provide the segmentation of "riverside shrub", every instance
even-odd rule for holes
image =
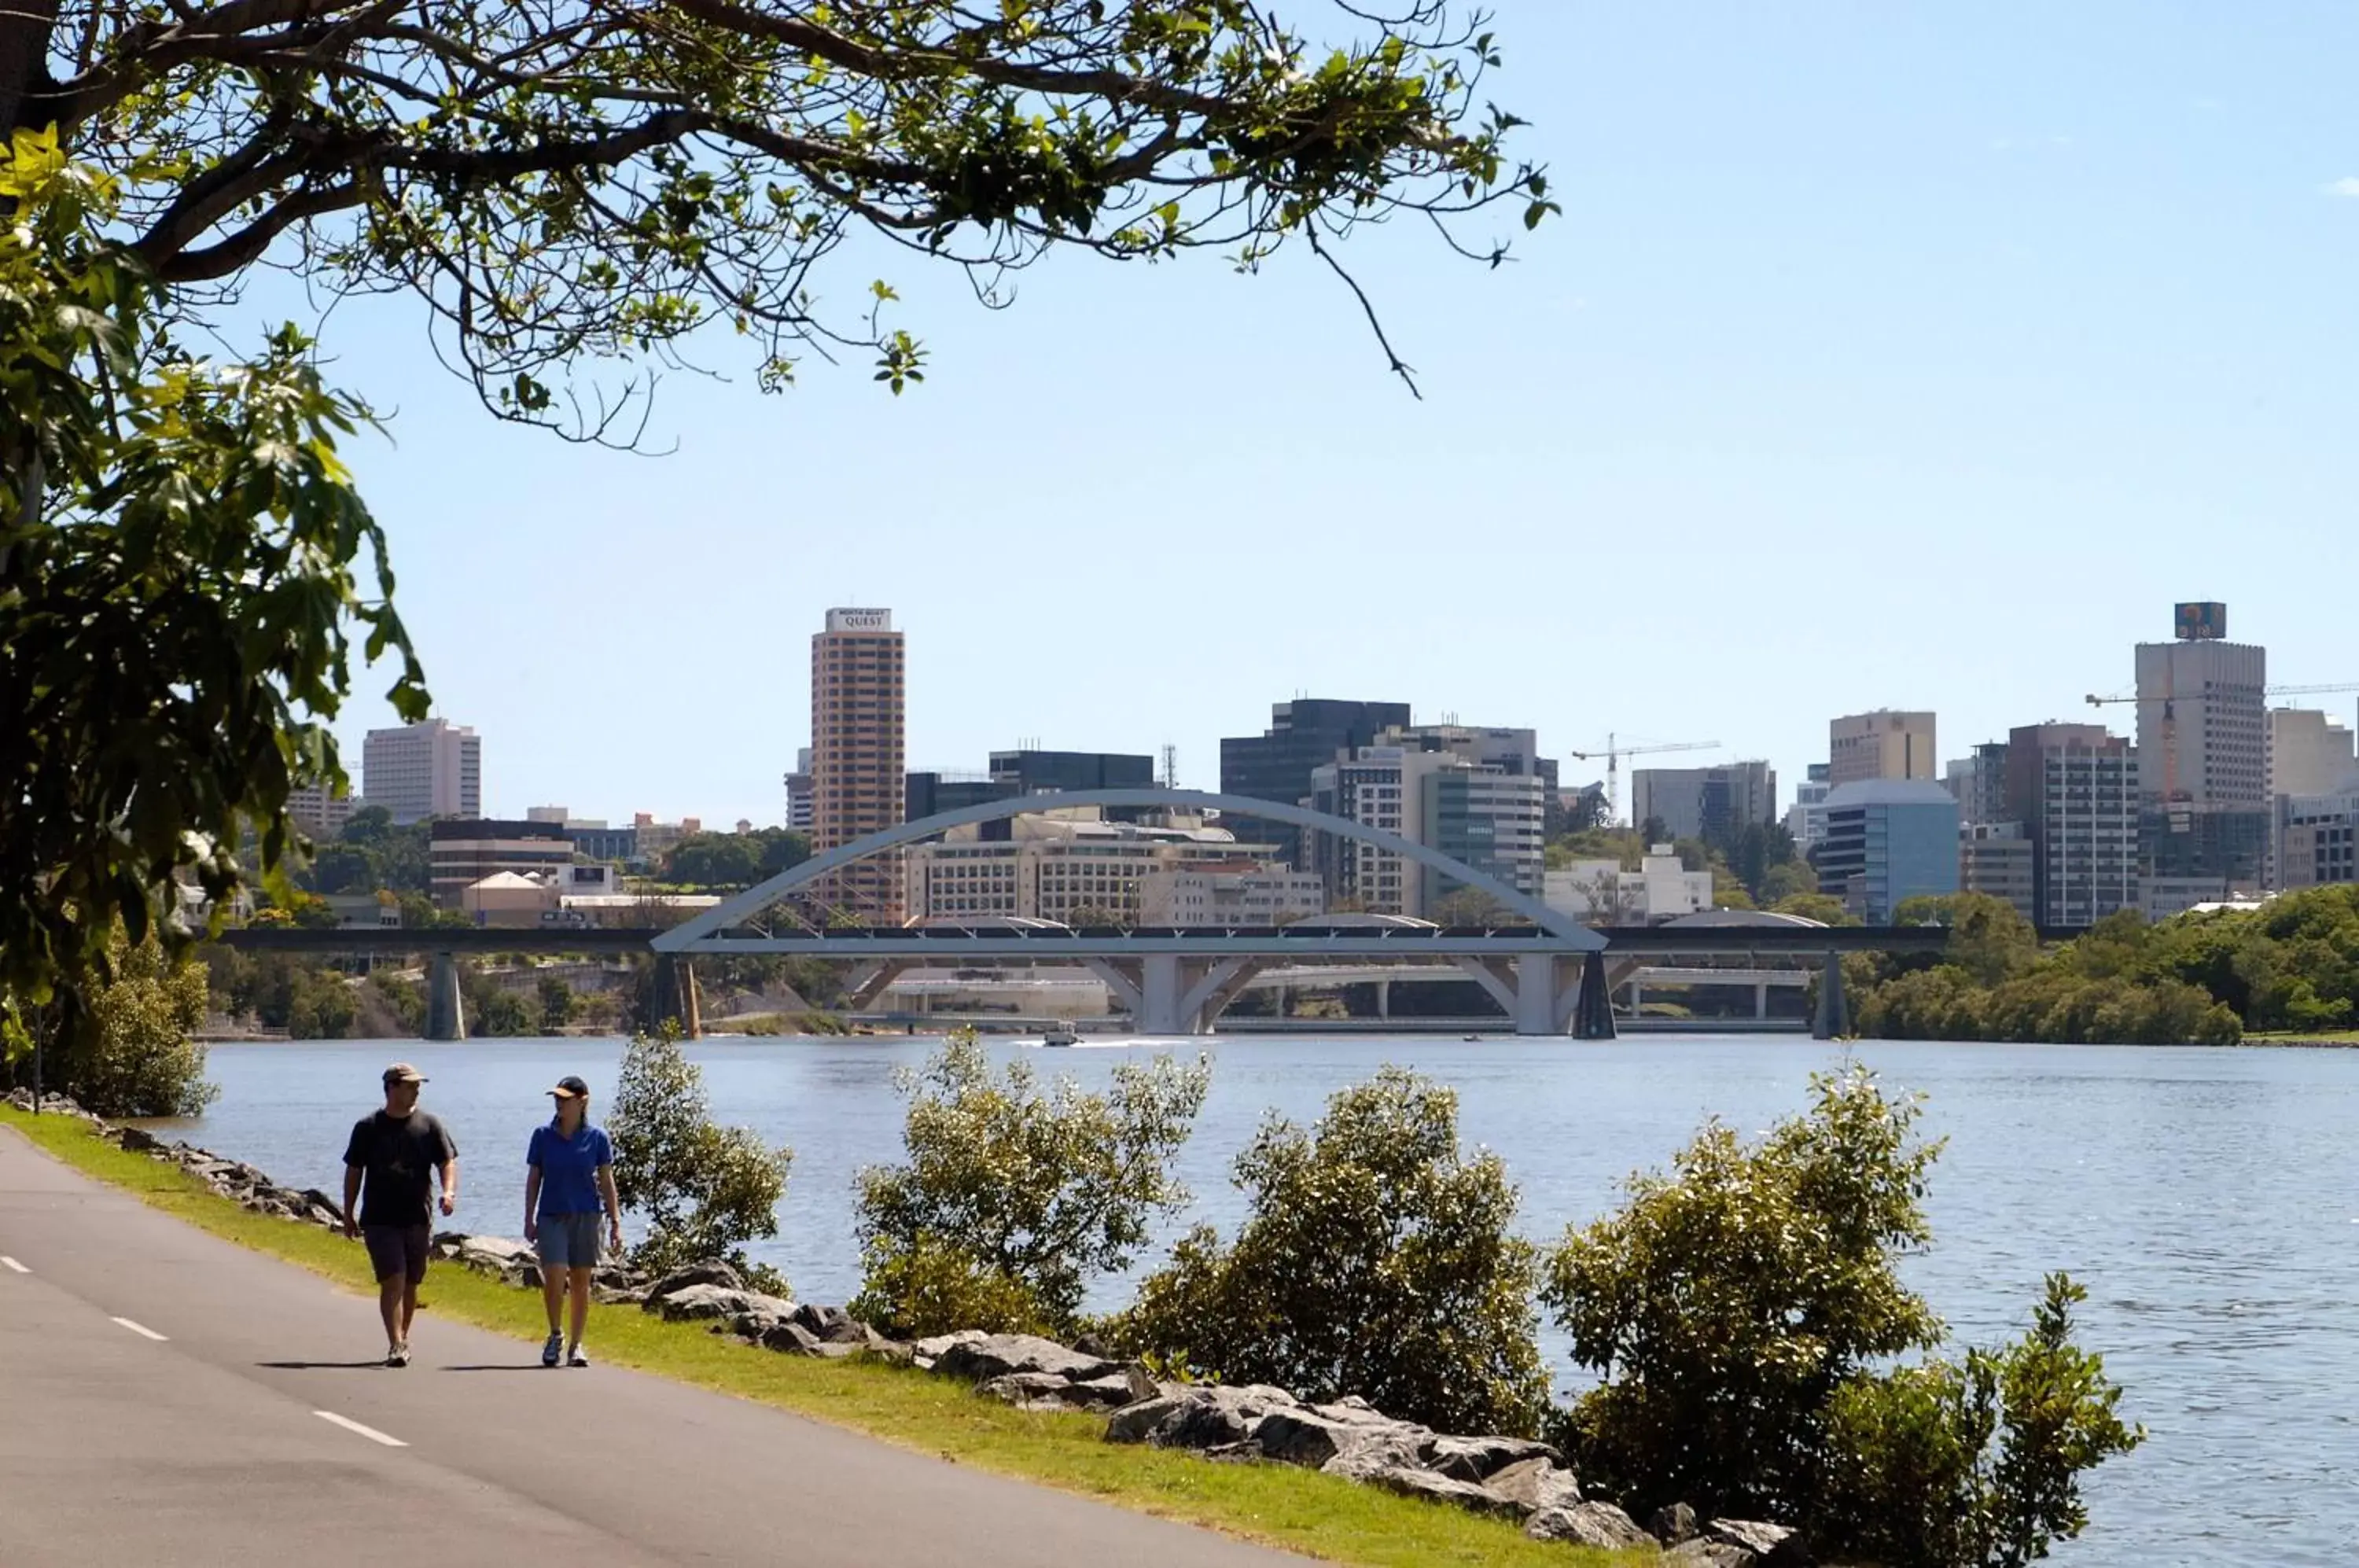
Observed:
[[[647,1233],[630,1253],[633,1265],[658,1273],[704,1258],[727,1258],[756,1288],[783,1296],[789,1288],[775,1269],[748,1261],[744,1244],[777,1234],[777,1206],[784,1195],[793,1157],[790,1148],[769,1148],[749,1128],[719,1127],[711,1120],[701,1070],[687,1060],[675,1026],[636,1035],[625,1051],[614,1109],[606,1126],[614,1149],[615,1190],[622,1205],[645,1217]]]
[[[2102,1359],[2072,1344],[2070,1308],[2082,1293],[2062,1275],[2051,1277],[2031,1334],[2007,1349],[1893,1368],[1894,1357],[1939,1347],[1945,1332],[1928,1304],[1898,1281],[1897,1261],[1930,1243],[1920,1204],[1940,1146],[1917,1137],[1918,1102],[1884,1094],[1870,1072],[1814,1075],[1811,1107],[1750,1144],[1713,1123],[1676,1156],[1671,1172],[1634,1176],[1625,1209],[1568,1234],[1549,1257],[1542,1295],[1573,1341],[1574,1360],[1601,1379],[1571,1406],[1563,1435],[1588,1482],[1636,1512],[1682,1500],[1707,1515],[1766,1517],[1802,1525],[1818,1549],[1858,1555],[1895,1568],[2014,1568],[2082,1528],[2078,1475],[2142,1438],[2114,1416],[2121,1390],[2104,1377]]]
[[[1536,1249],[1512,1233],[1517,1194],[1495,1155],[1461,1153],[1453,1091],[1389,1065],[1370,1082],[1337,1092],[1313,1130],[1272,1116],[1235,1163],[1234,1183],[1248,1195],[1251,1212],[1233,1242],[1224,1245],[1209,1225],[1192,1230],[1109,1329],[1123,1345],[1165,1365],[1235,1382],[1272,1382],[1320,1399],[1359,1394],[1389,1414],[1451,1432],[1536,1432],[1547,1406],[1548,1385],[1535,1342]]]
[[[1208,1063],[1181,1064],[1169,1056],[1118,1065],[1104,1093],[1085,1093],[1067,1078],[1041,1090],[1030,1064],[1018,1060],[995,1075],[973,1029],[955,1032],[920,1070],[897,1076],[908,1104],[903,1132],[907,1160],[860,1173],[857,1224],[866,1265],[859,1313],[891,1333],[922,1334],[964,1328],[1041,1327],[1059,1334],[1075,1327],[1089,1279],[1130,1267],[1157,1217],[1182,1209],[1190,1196],[1170,1171],[1210,1085]]]
[[[2071,1311],[2086,1291],[2061,1273],[2049,1276],[2030,1332],[2001,1351],[1969,1350],[1962,1364],[1940,1360],[1845,1382],[1828,1406],[1826,1483],[1813,1516],[1812,1539],[1823,1548],[1856,1554],[1895,1568],[2014,1568],[2046,1557],[2055,1541],[2077,1538],[2089,1520],[2078,1484],[2082,1473],[2143,1443],[2144,1430],[2125,1425],[2116,1413],[2121,1389],[2104,1377],[2102,1358],[2073,1344]]]
[[[108,1117],[194,1116],[218,1096],[218,1088],[204,1080],[206,1052],[190,1036],[204,1023],[211,992],[204,966],[168,954],[153,936],[135,944],[118,929],[108,950],[108,975],[84,986],[88,1013],[83,1027],[65,1033],[49,1068],[50,1082],[95,1114]]]

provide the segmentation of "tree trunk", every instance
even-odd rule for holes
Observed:
[[[57,18],[58,0],[16,0],[0,9],[0,136],[12,136],[18,127],[44,125],[56,84],[48,69],[49,41]]]

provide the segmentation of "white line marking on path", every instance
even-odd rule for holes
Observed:
[[[127,1318],[117,1316],[110,1320],[126,1329],[155,1342],[168,1342],[168,1337]]]
[[[405,1442],[332,1411],[321,1410],[313,1412],[316,1416],[333,1424],[386,1446],[397,1448],[408,1445]]]
[[[0,1254],[0,1265],[17,1274],[29,1274],[30,1270],[13,1258]]]

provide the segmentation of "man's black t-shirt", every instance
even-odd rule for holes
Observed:
[[[363,1225],[412,1226],[429,1225],[431,1173],[456,1157],[456,1146],[440,1122],[430,1114],[416,1111],[397,1119],[380,1109],[354,1125],[344,1156],[345,1165],[362,1168],[364,1177],[359,1219]]]

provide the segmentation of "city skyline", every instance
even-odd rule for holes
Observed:
[[[676,375],[658,392],[646,458],[575,448],[493,420],[419,350],[417,310],[398,299],[342,301],[326,345],[336,376],[391,411],[392,441],[355,438],[344,452],[390,537],[402,604],[442,712],[486,734],[487,807],[569,798],[588,813],[775,822],[807,706],[801,638],[831,604],[891,603],[911,638],[910,765],[968,768],[1025,735],[1059,746],[1152,754],[1174,743],[1185,783],[1217,777],[1217,745],[1295,692],[1408,700],[1418,718],[1535,726],[1552,757],[1628,736],[1729,743],[1688,762],[1766,758],[1790,791],[1835,715],[1886,706],[1938,713],[1945,761],[2021,724],[2092,718],[2081,695],[2131,688],[2130,645],[2167,637],[2170,603],[2224,599],[2285,682],[2357,679],[2335,574],[2298,570],[2340,532],[2353,477],[2359,201],[2330,189],[2359,169],[2341,61],[2359,41],[2359,16],[2313,7],[2277,28],[2096,3],[2068,15],[2034,14],[1722,14],[1706,28],[1675,10],[1611,12],[1503,0],[1497,91],[1566,210],[1491,272],[1400,231],[1343,252],[1421,381],[1422,403],[1389,377],[1353,299],[1308,256],[1281,256],[1247,278],[1212,263],[1143,269],[1055,260],[1028,274],[1014,309],[981,311],[960,282],[873,253],[930,353],[925,386],[890,398],[857,366],[810,366],[790,394]],[[1147,387],[1175,422],[1212,418],[1216,439],[1144,440]],[[352,751],[385,713],[380,671],[337,723]],[[282,304],[257,278],[249,313]]]

